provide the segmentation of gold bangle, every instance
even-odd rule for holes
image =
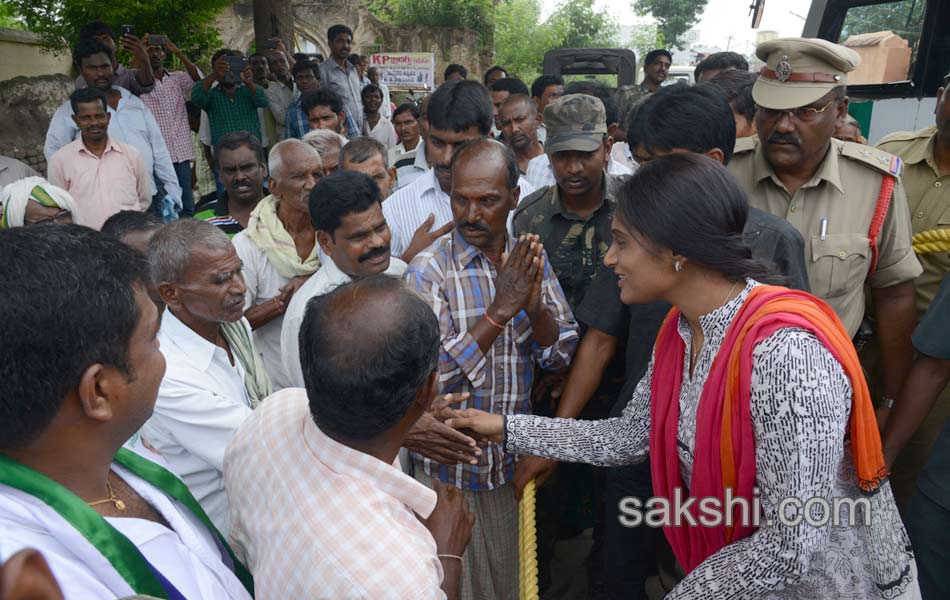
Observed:
[[[461,556],[454,555],[448,554],[437,554],[437,557],[441,559],[446,558],[457,559],[460,563],[464,561],[463,560]]]

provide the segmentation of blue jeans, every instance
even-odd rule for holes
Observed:
[[[182,193],[181,192],[182,209],[179,215],[180,218],[192,217],[195,212],[195,206],[192,185],[192,170],[190,161],[181,161],[173,164]]]

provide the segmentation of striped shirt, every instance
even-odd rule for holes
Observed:
[[[453,219],[449,195],[442,191],[433,169],[429,169],[408,185],[395,191],[383,204],[383,212],[392,235],[391,244],[392,256],[401,257],[408,247],[416,230],[431,214],[435,215],[435,220],[431,229],[441,227]]]
[[[542,300],[558,324],[559,333],[556,342],[548,347],[540,347],[534,340],[530,321],[524,310],[518,313],[495,339],[489,352],[483,352],[470,331],[483,316],[494,297],[497,272],[492,262],[479,250],[465,241],[456,230],[442,237],[415,257],[405,275],[406,280],[432,307],[440,323],[441,347],[439,359],[440,394],[469,392],[471,396],[459,408],[474,408],[502,415],[530,413],[530,394],[535,364],[549,371],[566,370],[578,342],[578,328],[563,292],[545,257],[545,270],[542,285]],[[443,466],[415,454],[414,461],[430,476],[465,489],[476,491],[496,489],[512,479],[515,456],[506,453],[500,444],[491,444],[483,450],[477,465]]]

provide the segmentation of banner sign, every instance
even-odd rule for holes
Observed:
[[[435,58],[433,53],[378,53],[370,56],[370,66],[380,69],[381,80],[391,89],[404,90],[420,90],[431,91],[434,87]]]

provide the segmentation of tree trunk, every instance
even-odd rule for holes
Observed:
[[[256,47],[260,50],[266,40],[273,37],[279,37],[290,53],[296,52],[294,40],[294,21],[292,4],[291,0],[253,0],[253,10]]]

